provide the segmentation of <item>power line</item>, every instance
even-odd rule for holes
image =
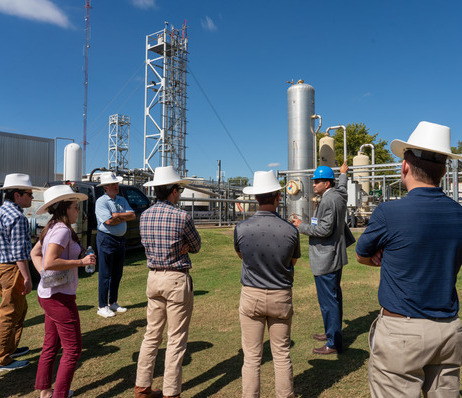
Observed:
[[[246,165],[252,174],[254,173],[252,169],[243,154],[231,135],[231,134],[227,128],[207,95],[197,79],[191,69],[188,66],[188,70],[192,76],[198,87],[204,96],[209,105],[220,123],[233,144]]]

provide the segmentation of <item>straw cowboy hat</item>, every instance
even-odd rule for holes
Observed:
[[[187,185],[191,183],[191,181],[184,179],[182,179],[172,166],[168,166],[164,167],[158,167],[155,169],[153,181],[150,181],[142,185],[145,187],[153,187],[157,186],[178,184],[179,185]]]
[[[407,142],[399,140],[393,140],[390,147],[393,153],[400,158],[403,158],[406,150],[412,149],[431,152],[447,156],[453,159],[462,159],[462,155],[454,154],[451,152],[450,139],[451,132],[449,127],[424,121],[421,121],[410,136]]]
[[[244,194],[255,195],[263,194],[278,191],[282,189],[272,169],[269,171],[256,171],[254,174],[254,186],[246,187],[242,190]]]
[[[119,176],[117,176],[112,172],[105,172],[100,175],[100,184],[96,185],[99,186],[97,187],[102,186],[117,183],[121,183],[123,180],[123,178]]]
[[[87,200],[88,196],[82,193],[78,193],[73,191],[69,185],[56,185],[49,188],[45,191],[43,195],[44,199],[44,204],[37,209],[36,214],[38,215],[43,214],[48,211],[49,207],[61,201],[75,201],[79,202]]]
[[[20,173],[12,173],[14,174],[9,174],[5,176],[4,185],[0,189],[6,190],[13,189],[28,190],[26,189],[39,190],[43,190],[41,187],[32,186],[31,180],[29,175]]]

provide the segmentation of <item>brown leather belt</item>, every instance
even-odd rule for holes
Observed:
[[[407,318],[406,316],[399,314],[391,312],[386,309],[382,307],[382,314],[386,316],[396,317],[401,318]]]
[[[386,309],[382,307],[382,313],[385,317],[386,316],[401,318],[408,318],[408,317],[403,315],[391,312]],[[451,317],[446,317],[442,318],[434,317],[431,317],[427,318],[421,318],[423,319],[427,319],[435,321],[447,321],[453,318]]]

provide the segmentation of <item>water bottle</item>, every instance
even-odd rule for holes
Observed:
[[[90,264],[85,266],[85,271],[90,274],[95,272],[95,264]],[[93,248],[90,246],[89,245],[85,253],[86,257],[88,255],[95,254]]]

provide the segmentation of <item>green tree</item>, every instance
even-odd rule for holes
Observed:
[[[457,146],[453,147],[451,147],[451,150],[453,153],[462,154],[462,141],[459,140]]]
[[[240,177],[234,177],[228,178],[228,183],[233,186],[247,186],[248,184],[249,178],[247,177],[242,177],[238,176]]]
[[[368,129],[364,123],[351,123],[346,126],[347,142],[347,160],[349,165],[352,165],[354,156],[356,156],[360,148],[364,144],[373,144],[375,148],[375,163],[378,164],[389,163],[394,162],[394,158],[390,151],[385,148],[388,142],[378,138],[378,133],[370,134]],[[343,162],[344,157],[343,150],[343,129],[338,129],[331,135],[335,141],[335,157],[336,161],[340,166]],[[364,150],[365,154],[371,157],[371,148],[367,147]],[[318,133],[317,137],[319,149],[319,140],[325,136],[325,133]]]

